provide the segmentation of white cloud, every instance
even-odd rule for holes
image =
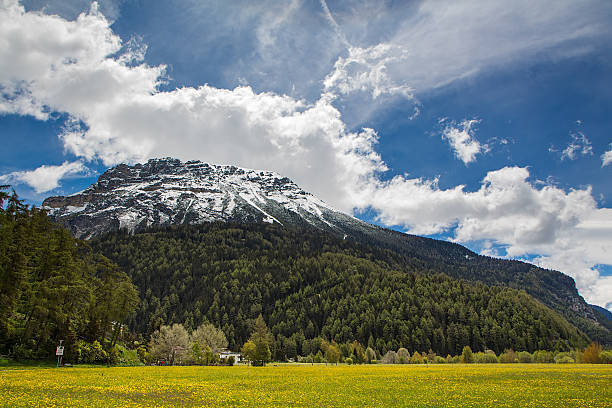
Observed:
[[[410,56],[404,65],[403,78],[419,92],[441,86],[490,68],[524,61],[545,50],[559,56],[575,55],[583,52],[590,46],[575,40],[589,38],[610,30],[606,15],[610,12],[609,5],[596,1],[576,3],[570,0],[533,2],[526,0],[509,2],[472,0],[442,4],[438,2],[423,2],[414,17],[406,20],[389,42],[402,47],[404,53]],[[562,51],[554,48],[561,44],[565,44]]]
[[[417,64],[413,73],[405,63],[415,64],[414,49],[406,54],[392,46],[354,48],[346,58],[339,60],[326,82],[327,91],[312,102],[270,92],[256,92],[249,86],[222,89],[206,85],[162,91],[157,87],[164,81],[165,67],[141,64],[142,47],[123,43],[96,8],[72,21],[37,13],[27,13],[14,1],[3,0],[0,10],[0,112],[32,115],[44,120],[52,112],[66,112],[73,119],[60,136],[66,150],[85,160],[100,160],[109,165],[121,162],[135,162],[159,155],[275,170],[293,179],[303,187],[343,210],[374,208],[383,223],[402,226],[414,233],[430,234],[453,229],[456,241],[486,240],[507,246],[510,257],[536,252],[561,266],[559,252],[570,245],[585,251],[580,254],[588,262],[587,267],[563,271],[576,276],[582,290],[590,290],[592,279],[581,280],[595,264],[606,263],[611,252],[610,238],[600,238],[597,251],[585,244],[593,229],[585,229],[583,238],[575,233],[577,227],[599,213],[589,189],[565,191],[548,184],[537,187],[528,181],[529,173],[526,168],[508,167],[487,173],[479,190],[471,192],[460,186],[441,190],[436,181],[398,176],[389,181],[381,181],[378,175],[387,168],[375,148],[379,136],[371,129],[348,131],[344,117],[335,105],[340,97],[365,91],[378,98],[396,95],[409,96],[409,89],[397,70],[404,67],[410,75],[426,71]],[[31,172],[13,173],[10,177],[28,182],[39,191],[55,187],[62,177],[84,171],[79,162],[53,166],[44,166]],[[449,130],[449,141],[454,140],[459,157],[467,163],[484,149],[470,134],[472,122],[466,121],[461,129]],[[276,28],[263,36],[272,41]],[[435,73],[434,80],[417,83],[435,86]],[[448,17],[438,18],[434,22],[449,22]],[[448,7],[448,13],[455,13],[457,5]],[[599,296],[594,288],[589,296]],[[430,10],[438,16],[441,10]]]
[[[85,176],[89,174],[88,170],[82,162],[79,161],[75,162],[65,162],[61,165],[56,166],[52,165],[43,165],[34,170],[13,172],[5,175],[0,176],[0,182],[18,184],[25,183],[31,187],[39,194],[52,190],[60,186],[59,181],[66,177],[81,175]]]
[[[372,47],[364,48],[353,47],[349,48],[349,56],[345,58],[339,57],[334,66],[334,70],[323,81],[325,91],[345,95],[358,91],[371,92],[372,98],[376,99],[382,95],[399,95],[409,98],[413,97],[411,88],[405,84],[398,84],[391,80],[387,73],[387,66],[404,58],[396,52],[392,52],[394,47],[389,44],[382,43]]]
[[[474,137],[474,131],[473,126],[481,122],[480,120],[474,119],[469,120],[465,119],[458,125],[454,123],[447,124],[442,133],[443,138],[448,140],[450,145],[454,151],[457,158],[463,161],[466,165],[471,162],[475,161],[477,154],[488,151],[488,145],[482,145]]]
[[[588,139],[582,132],[578,131],[579,132],[571,132],[570,135],[572,139],[566,148],[562,151],[561,155],[561,159],[564,160],[564,159],[575,160],[579,156],[586,156],[593,155],[592,146],[591,142]]]
[[[612,144],[610,145],[611,149],[611,150],[607,151],[601,156],[602,162],[602,167],[604,167],[612,163],[612,148]]]
[[[181,88],[166,92],[159,91],[157,87],[163,80],[164,66],[134,65],[132,60],[141,53],[133,47],[122,47],[122,41],[109,29],[109,23],[94,5],[88,14],[82,14],[73,22],[37,13],[27,13],[13,1],[0,11],[0,37],[16,39],[0,43],[0,83],[6,89],[14,89],[18,83],[23,90],[4,97],[0,106],[5,112],[28,114],[44,119],[50,111],[67,112],[79,126],[71,125],[60,136],[66,150],[87,160],[101,160],[106,166],[122,162],[134,162],[157,156],[172,156],[184,159],[196,158],[217,163],[229,163],[254,168],[271,168],[296,180],[305,187],[348,212],[352,206],[348,189],[356,179],[384,168],[381,159],[373,150],[377,137],[374,131],[349,132],[328,95],[323,95],[317,102],[311,103],[272,93],[256,93],[249,87],[240,87],[230,90],[207,86]]]

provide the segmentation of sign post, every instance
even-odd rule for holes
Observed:
[[[64,340],[59,340],[59,344],[57,348],[56,349],[56,355],[58,359],[57,363],[57,367],[60,367],[64,351],[64,346],[62,345],[63,341]]]

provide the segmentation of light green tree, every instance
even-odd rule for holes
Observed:
[[[332,343],[328,345],[325,353],[325,357],[326,361],[332,364],[337,364],[339,360],[340,356],[340,350],[338,346],[335,342],[332,342]]]
[[[249,340],[245,343],[241,349],[241,353],[244,359],[252,363],[255,359],[256,355],[256,347],[255,343]]]
[[[151,335],[151,339],[149,344],[149,348],[152,354],[158,359],[162,358],[169,362],[170,365],[174,365],[176,359],[180,359],[183,355],[185,351],[189,349],[189,335],[185,328],[179,324],[174,324],[171,326],[163,325]]]
[[[399,364],[406,364],[410,362],[410,358],[411,358],[410,354],[407,349],[402,347],[397,352],[397,358],[396,362]]]
[[[271,360],[270,344],[272,343],[272,336],[261,314],[259,315],[255,322],[254,328],[249,340],[255,344],[255,353],[252,360],[251,359],[253,365],[264,365]]]
[[[470,346],[464,346],[462,351],[461,360],[462,363],[473,363],[474,361],[474,356]]]
[[[366,359],[366,363],[370,364],[374,361],[376,360],[376,352],[370,347],[368,347],[365,352]]]
[[[200,347],[209,346],[213,353],[217,353],[222,349],[227,347],[228,343],[227,339],[223,331],[217,328],[210,323],[203,323],[195,330],[193,332],[191,336],[191,343],[199,342]]]

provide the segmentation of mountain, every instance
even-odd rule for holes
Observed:
[[[295,226],[311,226],[324,230],[339,233],[372,229],[370,225],[336,210],[311,194],[301,189],[289,179],[273,172],[246,169],[233,166],[222,166],[193,161],[184,163],[175,159],[153,159],[144,164],[130,166],[123,164],[110,169],[100,176],[97,182],[82,192],[66,197],[50,197],[43,202],[43,207],[55,221],[67,227],[76,237],[87,239],[118,229],[126,229],[132,232],[153,226],[193,224],[216,221],[246,223],[257,223],[264,222]]]
[[[560,314],[590,337],[604,344],[612,344],[612,328],[608,319],[600,312],[595,310],[578,294],[573,279],[559,272],[540,268],[528,263],[481,256],[458,244],[406,234],[369,224],[336,210],[303,189],[287,178],[273,172],[245,169],[233,166],[218,166],[195,161],[183,162],[170,158],[150,160],[146,163],[130,166],[122,164],[106,171],[95,184],[81,192],[67,197],[50,197],[42,203],[52,219],[65,226],[77,237],[90,239],[120,230],[137,233],[151,228],[221,222],[245,225],[267,223],[286,228],[312,229],[366,246],[382,249],[385,255],[422,273],[432,274],[443,273],[453,278],[523,290]]]
[[[442,356],[460,354],[463,346],[468,345],[475,351],[494,350],[499,353],[510,347],[516,350],[583,348],[588,342],[587,337],[562,317],[523,291],[453,278],[441,273],[431,273],[391,251],[363,244],[312,228],[283,227],[277,224],[239,224],[217,222],[198,225],[184,225],[154,228],[131,235],[124,231],[113,232],[89,242],[93,250],[113,259],[140,290],[141,304],[126,322],[135,333],[149,334],[161,324],[179,322],[192,329],[207,320],[224,331],[232,348],[239,348],[249,337],[251,322],[261,313],[276,339],[271,351],[279,358],[316,353],[319,347],[311,345],[322,338],[342,344],[356,340],[383,353],[405,347],[412,352],[432,350]]]

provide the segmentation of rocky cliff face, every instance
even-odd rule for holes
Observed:
[[[299,187],[289,179],[273,172],[253,170],[230,166],[213,165],[196,161],[182,162],[175,159],[153,159],[144,164],[130,166],[123,164],[110,169],[100,176],[97,182],[82,192],[66,197],[50,197],[43,202],[43,206],[54,220],[66,226],[76,237],[88,239],[119,228],[135,231],[151,226],[194,224],[213,221],[242,222],[266,222],[292,226],[312,225],[316,228],[350,234],[350,230],[373,227],[338,211]]]

